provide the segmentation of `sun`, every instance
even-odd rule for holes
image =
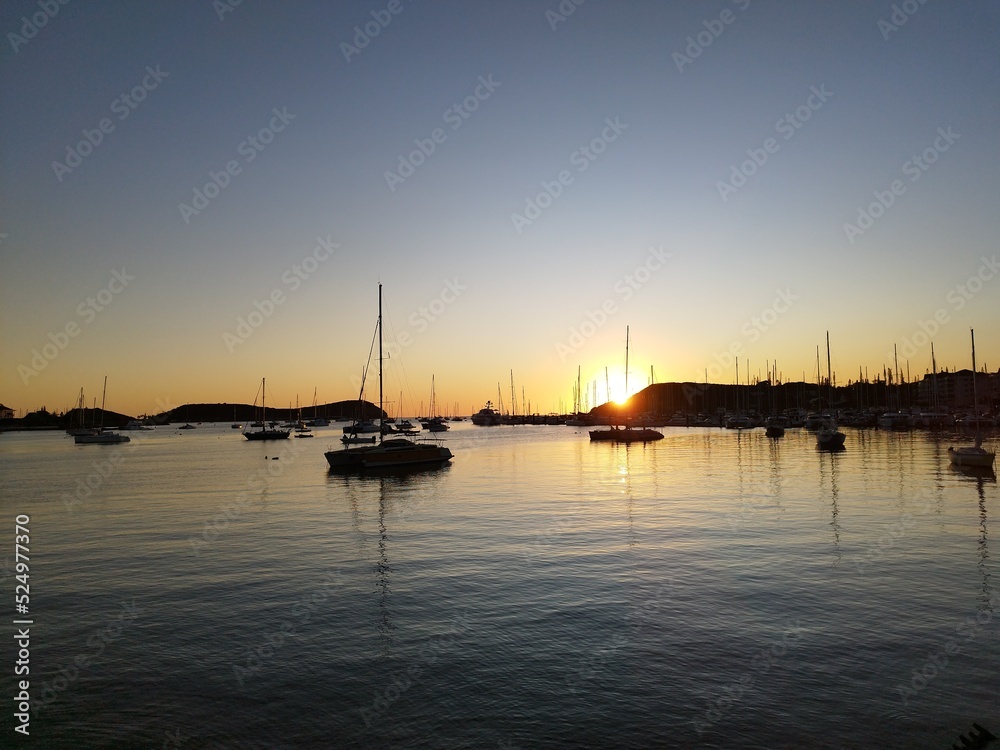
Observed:
[[[610,388],[609,400],[618,405],[624,405],[628,400],[628,395],[626,392],[626,386],[624,372],[609,372]]]

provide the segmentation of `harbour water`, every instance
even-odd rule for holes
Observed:
[[[322,452],[338,445],[339,427],[317,429],[313,440],[249,443],[227,424],[131,433],[131,444],[81,447],[61,433],[11,433],[0,436],[5,598],[14,599],[14,517],[30,516],[31,738],[14,735],[12,711],[4,711],[2,733],[20,746],[44,748],[947,748],[976,721],[1000,735],[1000,649],[996,558],[988,555],[1000,511],[996,478],[964,475],[948,465],[949,435],[849,430],[844,453],[817,452],[813,435],[794,429],[775,442],[759,431],[664,427],[665,439],[648,445],[591,444],[584,428],[528,426],[477,428],[465,422],[441,437],[456,455],[450,467],[400,476],[330,475]],[[9,636],[2,652],[4,698],[12,704],[16,650]]]

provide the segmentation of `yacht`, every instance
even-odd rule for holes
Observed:
[[[501,415],[494,409],[491,401],[487,401],[486,406],[471,416],[471,420],[474,425],[483,426],[493,426],[501,424]]]

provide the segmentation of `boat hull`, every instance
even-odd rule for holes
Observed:
[[[951,447],[948,451],[950,461],[952,465],[965,468],[992,468],[995,461],[995,452],[988,451],[982,448],[968,447],[963,447],[957,448]]]
[[[77,435],[73,437],[76,444],[117,444],[130,442],[130,437],[114,433],[100,433],[91,435]]]
[[[244,433],[244,437],[248,440],[253,441],[259,441],[272,440],[287,439],[290,434],[288,431],[278,430],[263,430],[256,432],[248,432]]]
[[[389,469],[400,467],[431,467],[446,464],[454,457],[448,448],[434,445],[414,443],[403,439],[393,439],[376,446],[330,451],[324,454],[331,469],[347,471]]]
[[[838,450],[843,448],[846,438],[845,434],[839,431],[823,430],[817,431],[817,447],[822,450]]]
[[[604,441],[625,443],[638,442],[647,442],[663,439],[663,434],[655,430],[649,429],[633,429],[627,428],[623,429],[613,428],[608,430],[590,430],[589,434],[591,441]]]

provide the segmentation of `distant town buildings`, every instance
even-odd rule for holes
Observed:
[[[925,375],[918,385],[918,399],[921,404],[949,409],[971,409],[973,405],[973,372],[968,369]],[[980,408],[991,410],[1000,402],[1000,369],[995,373],[977,373],[975,385],[978,393]]]

